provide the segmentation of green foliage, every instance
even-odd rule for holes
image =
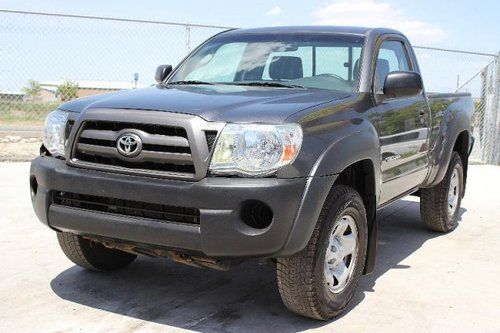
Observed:
[[[22,91],[28,96],[34,98],[32,97],[36,97],[40,94],[42,87],[41,89],[41,85],[38,81],[34,80],[29,80],[27,86],[22,88]]]
[[[59,85],[57,89],[56,94],[60,97],[61,101],[68,101],[74,99],[78,97],[78,85],[79,84],[68,81],[66,81]]]
[[[26,122],[39,125],[43,124],[45,118],[48,113],[59,106],[60,102],[47,102],[25,101],[13,101],[4,99],[0,99],[0,123],[17,124],[17,123]]]

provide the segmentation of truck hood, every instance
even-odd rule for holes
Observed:
[[[257,87],[222,85],[187,85],[185,86],[155,86],[134,90],[130,90],[78,99],[61,105],[60,109],[75,112],[80,112],[92,108],[154,110],[197,115],[208,121],[235,122],[264,122],[279,123],[284,121],[292,114],[317,105],[349,97],[349,93],[336,91],[315,89]]]

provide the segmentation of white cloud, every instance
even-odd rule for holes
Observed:
[[[282,8],[279,6],[274,6],[266,12],[266,15],[274,16],[279,15],[283,12]]]
[[[371,0],[336,0],[314,11],[313,16],[317,19],[316,24],[331,25],[378,27],[394,28],[401,31],[407,35],[410,40],[415,43],[423,43],[430,44],[444,39],[446,33],[437,25],[417,20],[410,17],[403,11],[394,7],[390,4]]]

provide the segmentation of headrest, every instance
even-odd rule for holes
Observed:
[[[301,78],[303,77],[303,72],[302,61],[300,57],[288,56],[276,56],[272,58],[269,68],[269,76],[274,80],[291,80]]]
[[[386,77],[389,73],[390,71],[389,64],[388,60],[379,58],[377,61],[376,74],[376,76],[377,82],[380,88],[383,87],[384,82]]]

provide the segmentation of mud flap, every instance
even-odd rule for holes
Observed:
[[[367,275],[373,272],[375,267],[376,261],[377,244],[378,232],[378,224],[376,218],[374,217],[369,225],[368,232],[369,232],[368,237],[367,251],[365,265],[363,272],[363,275]]]

